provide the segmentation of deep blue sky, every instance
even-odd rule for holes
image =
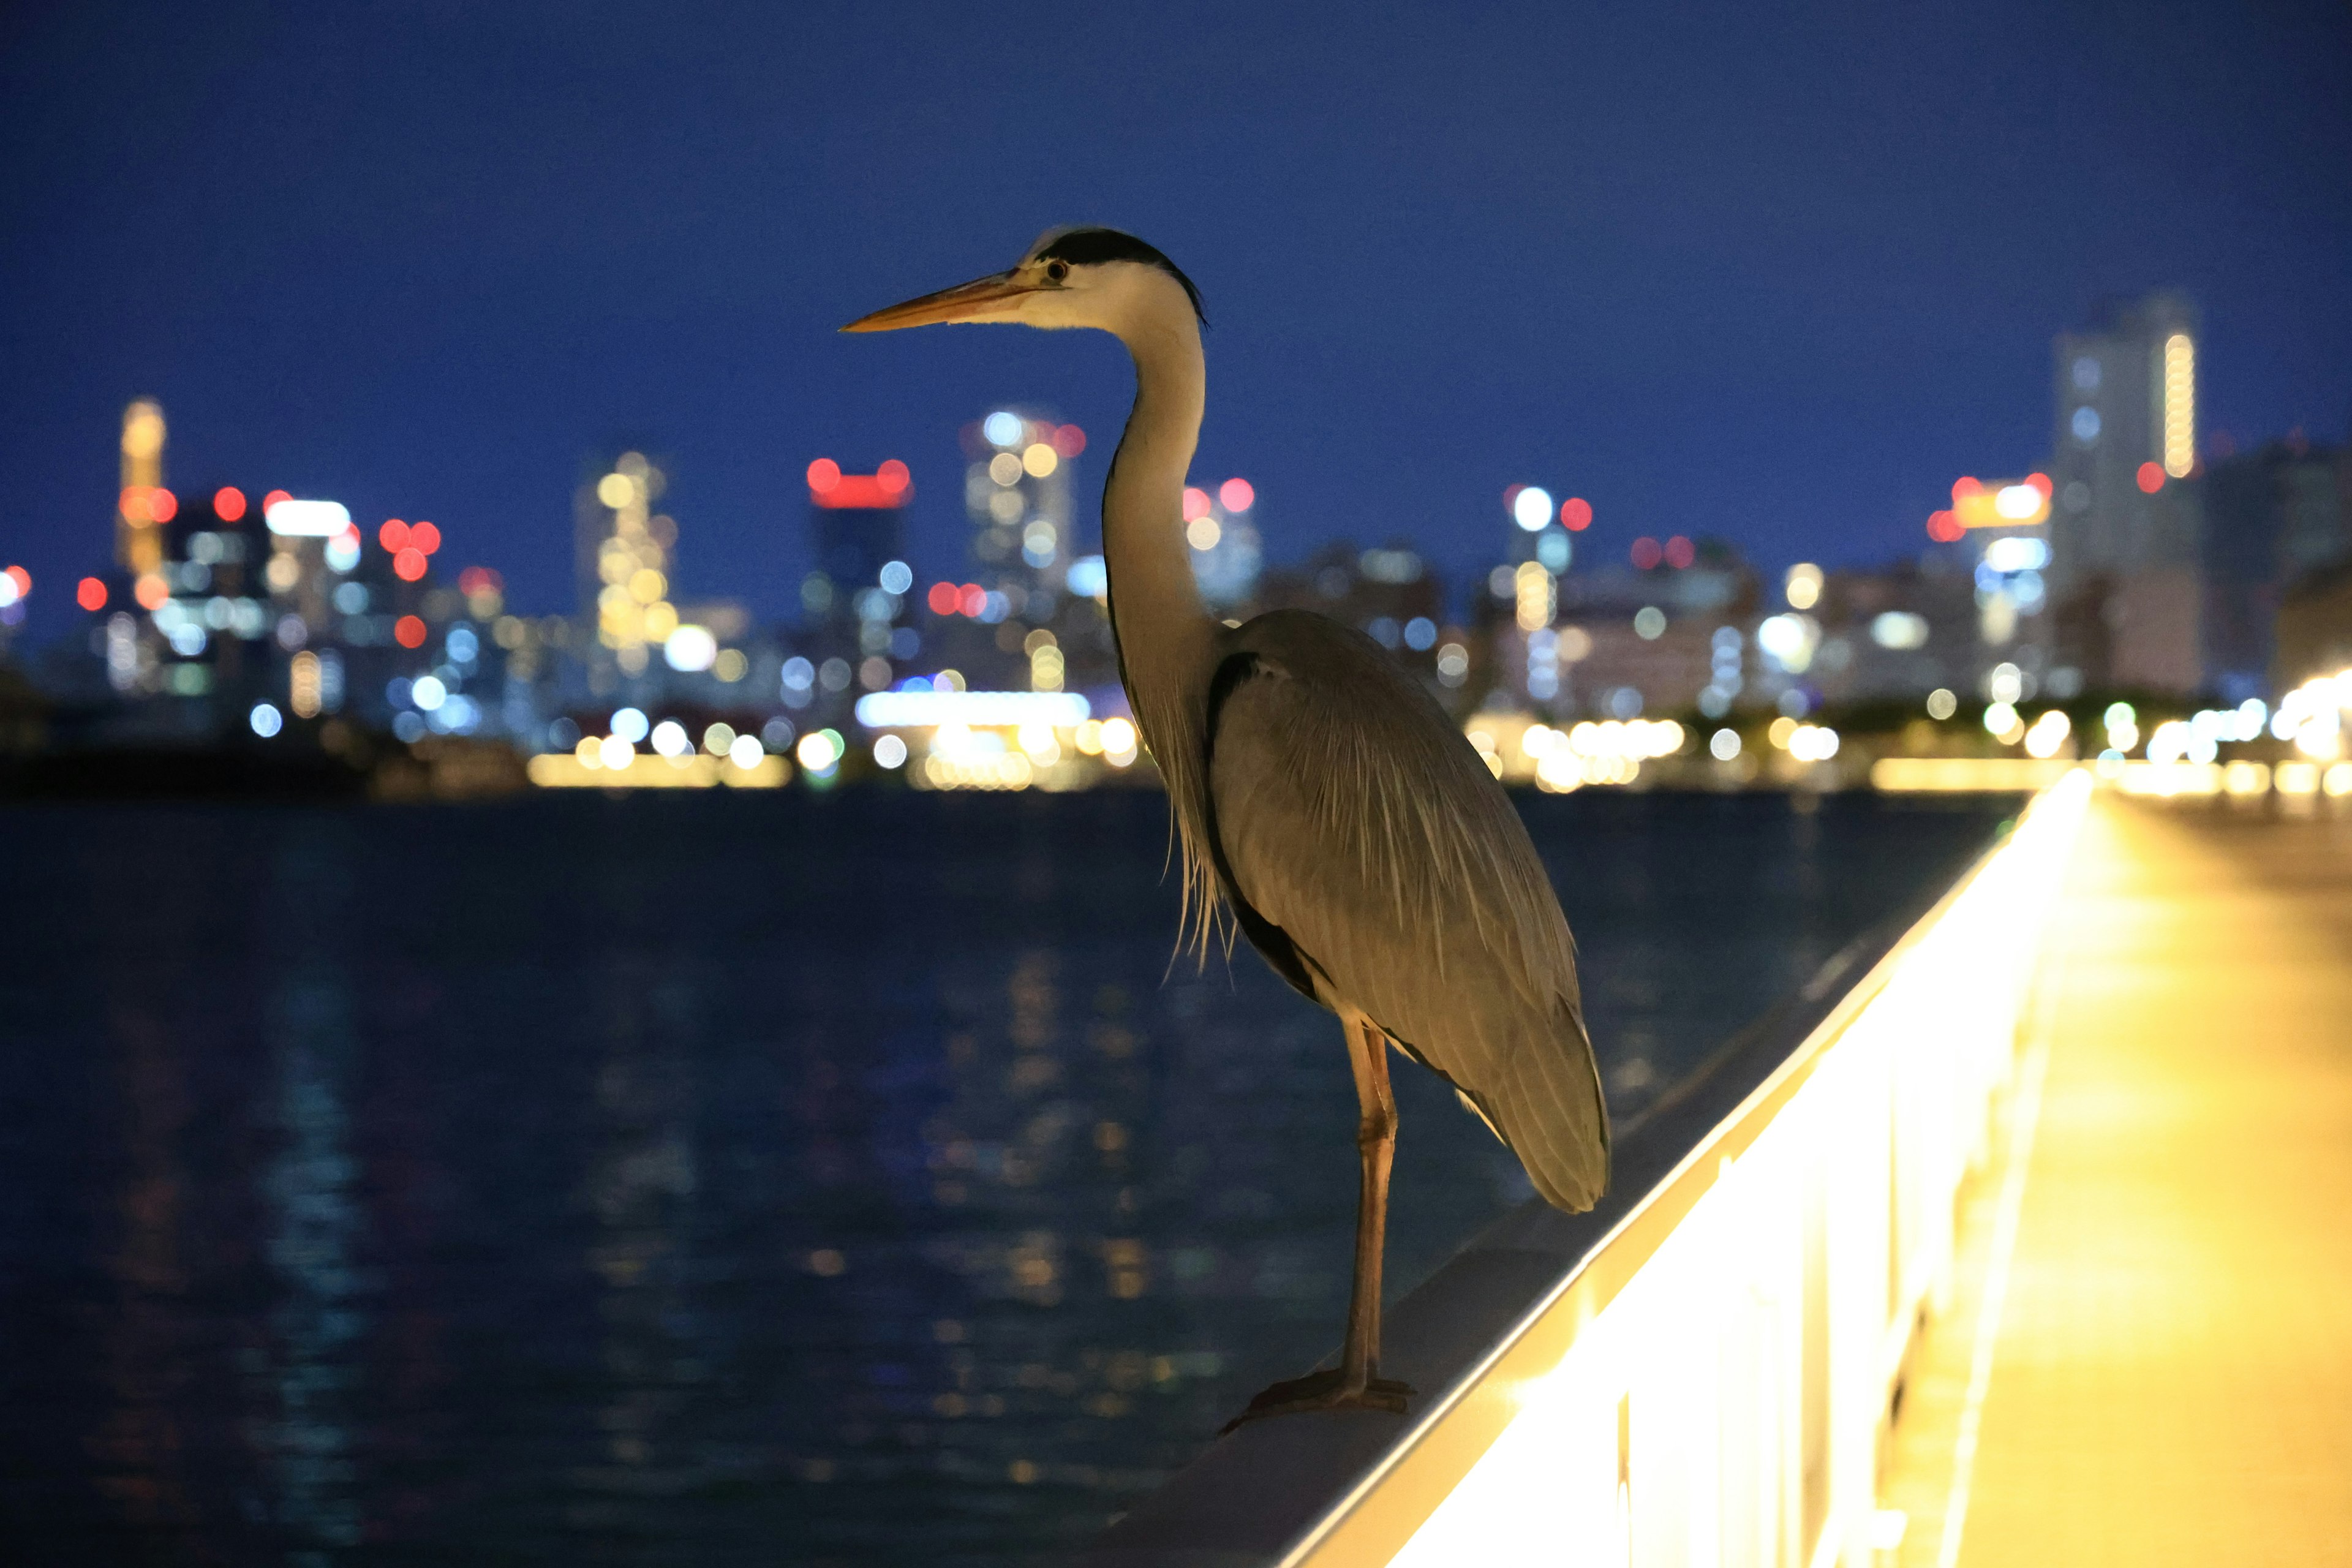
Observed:
[[[624,438],[669,458],[685,595],[735,595],[780,614],[804,561],[803,468],[813,456],[911,463],[918,570],[947,573],[962,561],[957,426],[1003,398],[1051,405],[1100,438],[1083,472],[1087,513],[1128,395],[1125,363],[1108,338],[989,329],[841,339],[831,329],[874,306],[1006,265],[1049,224],[1106,221],[1160,244],[1202,285],[1213,325],[1201,477],[1249,476],[1277,560],[1336,536],[1414,535],[1457,577],[1497,553],[1505,484],[1529,479],[1594,501],[1593,549],[1673,531],[1727,534],[1766,564],[1906,554],[1955,474],[2019,472],[2047,450],[2048,339],[2108,293],[2181,286],[2204,306],[2207,422],[2248,440],[2301,426],[2335,439],[2352,405],[2352,22],[2340,4],[2059,6],[2007,0],[1924,6],[1699,7],[619,5],[131,5],[82,2],[1,11],[0,555],[36,573],[35,632],[68,625],[70,581],[107,553],[120,406],[142,392],[166,405],[174,487],[278,487],[443,525],[453,562],[498,565],[525,609],[568,609],[570,497],[588,453]]]

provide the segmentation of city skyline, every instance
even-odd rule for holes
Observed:
[[[946,333],[848,353],[831,328],[873,303],[1000,265],[1041,226],[1078,218],[1119,222],[1168,248],[1203,286],[1215,405],[1196,478],[1250,477],[1270,562],[1299,561],[1333,538],[1412,535],[1454,581],[1492,552],[1509,482],[1591,497],[1596,546],[1645,533],[1729,536],[1758,561],[1865,562],[1907,552],[1954,473],[2024,471],[2045,451],[2048,342],[2111,295],[2178,286],[2206,312],[2206,426],[2239,437],[2341,434],[2352,310],[2327,287],[2352,235],[2338,168],[2352,123],[2323,79],[2344,33],[2332,15],[2250,22],[2218,8],[2127,31],[2014,12],[1903,24],[1818,15],[1788,28],[1603,17],[1438,30],[1411,18],[1339,37],[1314,19],[1056,21],[1050,35],[987,30],[938,57],[900,46],[958,23],[916,11],[878,30],[828,17],[748,22],[688,46],[616,9],[424,25],[220,13],[202,24],[131,6],[16,24],[0,68],[37,138],[5,176],[5,329],[20,366],[0,411],[15,490],[0,548],[34,571],[33,640],[70,624],[69,583],[125,401],[152,395],[173,411],[184,483],[263,482],[455,526],[534,609],[566,604],[567,499],[586,453],[636,446],[675,471],[683,592],[782,615],[804,566],[793,474],[814,453],[859,468],[898,455],[916,472],[911,549],[951,560],[962,535],[955,432],[971,406],[1036,403],[1109,441],[1123,406],[1125,367],[1109,343]]]

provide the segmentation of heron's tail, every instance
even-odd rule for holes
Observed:
[[[1505,1058],[1503,1079],[1491,1094],[1482,1096],[1482,1112],[1520,1160],[1538,1194],[1551,1205],[1572,1214],[1591,1208],[1607,1189],[1610,1154],[1609,1120],[1597,1066],[1579,1008],[1562,999],[1554,1015],[1555,1028],[1549,1038],[1522,1039]]]

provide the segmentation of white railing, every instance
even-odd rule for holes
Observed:
[[[1951,1265],[1953,1209],[2013,1068],[2041,937],[2092,788],[2077,771],[2038,795],[2010,837],[1819,1015],[1818,1022],[1640,1194],[1450,1378],[1383,1446],[1364,1449],[1361,1426],[1244,1426],[1106,1543],[1102,1562],[1456,1564],[1868,1564],[1882,1427],[1908,1350]],[[1250,1528],[1284,1473],[1340,1483],[1268,1534]],[[1464,1316],[1478,1300],[1479,1247],[1473,1246],[1454,1284],[1433,1279],[1422,1320]],[[1535,1254],[1505,1238],[1484,1247],[1487,1276]]]

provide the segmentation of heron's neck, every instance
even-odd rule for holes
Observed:
[[[1197,756],[1216,629],[1197,591],[1185,535],[1182,494],[1204,409],[1205,373],[1197,328],[1188,317],[1181,325],[1157,321],[1121,335],[1134,359],[1138,382],[1135,404],[1109,471],[1103,503],[1104,539],[1111,616],[1129,695],[1155,760],[1175,786],[1173,752]]]
[[[1182,494],[1204,409],[1205,374],[1198,331],[1188,303],[1180,321],[1164,314],[1120,335],[1135,360],[1137,399],[1109,472],[1102,506],[1110,614],[1123,679],[1138,726],[1168,789],[1182,875],[1183,910],[1178,942],[1195,940],[1203,957],[1217,917],[1219,888],[1212,853],[1206,757],[1206,704],[1214,668],[1216,629],[1197,591],[1185,535]]]

